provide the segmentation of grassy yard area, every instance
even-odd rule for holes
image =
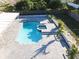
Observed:
[[[74,34],[75,32],[75,36],[76,34],[79,38],[79,22],[74,19],[68,15],[62,10],[60,11],[56,11],[54,14],[55,17],[62,20],[68,27]]]
[[[71,10],[71,12],[76,13],[74,14],[79,14],[79,10]]]

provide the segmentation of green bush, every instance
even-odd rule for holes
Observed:
[[[25,11],[29,10],[29,6],[27,1],[23,0],[25,1],[20,1],[15,4],[15,10],[18,11],[24,11],[27,10]]]
[[[74,0],[74,3],[79,4],[79,0]]]
[[[63,6],[61,2],[61,0],[43,0],[47,3],[47,7],[53,9],[59,8]]]
[[[43,0],[23,0],[25,1],[20,1],[15,4],[15,10],[18,11],[23,11],[36,10],[45,10],[46,9],[46,5],[47,5],[45,1]]]
[[[60,0],[53,0],[55,1],[51,1],[49,4],[49,8],[53,9],[57,9],[62,7],[63,6]]]
[[[10,12],[14,11],[14,6],[6,3],[7,4],[1,5],[0,6],[0,11]]]
[[[74,45],[72,45],[72,47],[69,52],[69,59],[74,59],[76,55],[78,52],[78,48]]]
[[[31,10],[45,10],[47,5],[47,3],[43,0],[31,0],[32,4],[32,6]]]
[[[49,3],[51,1],[49,0],[43,0],[47,3]]]
[[[54,1],[48,0],[20,0],[22,1],[18,1],[14,6],[6,6],[8,7],[4,6],[6,7],[5,10],[7,11],[11,11],[24,12],[35,10],[42,10],[53,9],[57,9],[62,7],[62,4],[60,0],[52,0]]]
[[[10,6],[6,6],[4,9],[5,12],[13,12],[14,10],[14,6],[9,5]]]

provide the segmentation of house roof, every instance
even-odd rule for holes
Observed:
[[[4,12],[0,14],[0,33],[1,33],[8,27],[9,27],[10,24],[15,20],[18,15],[19,17],[19,13],[4,13]]]
[[[76,9],[79,9],[79,5],[74,3],[67,3],[68,5]]]

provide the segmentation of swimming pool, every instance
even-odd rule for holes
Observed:
[[[37,22],[23,22],[21,25],[21,27],[16,41],[20,43],[21,44],[30,44],[39,42],[40,39],[41,41],[42,36],[41,32],[37,30],[37,26],[40,24]]]

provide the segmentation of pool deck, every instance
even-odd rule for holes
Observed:
[[[17,40],[10,38],[12,39],[7,40],[7,44],[6,44],[1,48],[0,49],[0,59],[68,59],[67,56],[66,50],[67,51],[65,43],[60,41],[59,39],[56,39],[55,35],[48,35],[50,36],[46,35],[41,36],[44,37],[36,44],[29,44],[23,45],[25,44],[20,44],[17,42],[15,41]],[[18,23],[14,26],[16,27],[12,27],[9,29],[17,28],[13,30],[18,30],[18,27],[16,26]],[[17,34],[14,32],[14,34],[11,30],[10,34],[13,33],[13,35]],[[9,34],[7,38],[11,36],[10,35]],[[52,28],[54,29],[53,26]],[[46,53],[48,54],[45,54]]]
[[[41,32],[51,32],[53,28],[54,29],[55,28],[54,24],[50,23],[48,23],[43,25],[46,25],[47,29],[42,29]]]
[[[43,36],[44,37],[44,39],[42,39],[38,44],[35,45],[35,44],[21,45],[20,44],[14,41],[12,43],[8,43],[8,45],[0,49],[0,59],[67,59],[67,56],[66,56],[67,54],[66,54],[66,48],[62,46],[62,44],[58,41],[55,40],[54,36],[52,35],[48,37],[47,36]],[[39,51],[35,52],[38,49],[42,48],[42,45],[46,45],[48,42],[53,42],[51,43],[47,46],[46,51],[49,52],[48,54],[45,55],[45,54],[43,54],[42,50],[40,50],[40,52]],[[34,56],[36,57],[34,58]],[[45,38],[46,38],[46,39]],[[37,54],[37,55],[36,54]],[[36,56],[35,55],[36,55]]]

